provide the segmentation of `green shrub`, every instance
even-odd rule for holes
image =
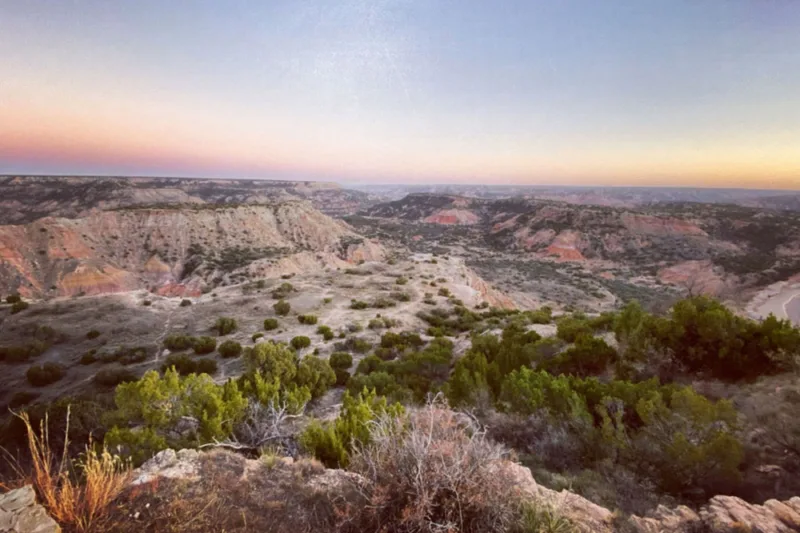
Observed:
[[[369,355],[361,360],[357,366],[356,371],[357,374],[369,374],[381,370],[384,366],[383,362],[380,358],[375,355]]]
[[[389,297],[399,302],[407,302],[411,301],[411,297],[407,292],[394,291],[389,294]]]
[[[266,331],[271,331],[279,328],[279,323],[277,319],[273,318],[268,318],[264,320],[263,326]]]
[[[375,318],[370,320],[368,324],[368,328],[372,330],[376,330],[383,329],[387,327],[386,322],[383,318]]]
[[[696,297],[677,302],[668,317],[657,317],[644,312],[638,304],[630,303],[616,318],[614,330],[620,345],[625,347],[623,355],[627,361],[650,361],[656,364],[668,355],[689,371],[706,373],[716,378],[734,381],[778,372],[794,367],[795,354],[800,350],[800,331],[787,320],[780,320],[771,315],[760,322],[737,316],[720,303],[705,297]]]
[[[207,374],[211,375],[217,372],[218,366],[215,360],[208,358],[194,359],[185,354],[170,354],[160,368],[162,372],[166,372],[173,367],[179,374],[183,376],[191,374]]]
[[[740,480],[739,468],[744,456],[742,445],[737,438],[737,414],[731,403],[724,400],[714,403],[687,387],[673,393],[667,402],[661,395],[639,403],[636,410],[646,425],[634,438],[633,452],[645,475],[649,476],[665,492],[678,496],[685,496],[692,491],[703,490],[702,499],[721,492],[731,490]]]
[[[195,353],[199,355],[209,354],[215,351],[217,346],[217,341],[213,337],[205,336],[201,336],[203,337],[196,338],[193,344],[193,348]]]
[[[372,343],[365,339],[355,337],[351,337],[342,341],[335,343],[334,347],[336,351],[342,351],[360,353],[367,353],[372,347]]]
[[[320,325],[317,329],[316,333],[322,335],[324,340],[327,341],[334,339],[334,334],[330,327],[325,325]]]
[[[41,365],[35,365],[30,367],[26,373],[26,378],[31,385],[38,387],[49,385],[62,379],[66,374],[66,370],[64,366],[57,363],[49,362]]]
[[[329,359],[329,363],[331,367],[335,370],[337,369],[346,370],[352,367],[353,363],[353,358],[351,354],[346,352],[335,352],[330,355]]]
[[[369,304],[365,302],[357,300],[351,300],[351,302],[350,309],[357,310],[361,310],[369,308]]]
[[[290,342],[291,346],[297,350],[301,350],[301,349],[309,347],[311,345],[311,341],[309,337],[305,336],[297,336],[292,338]]]
[[[146,360],[148,356],[148,348],[142,346],[132,347],[121,346],[116,351],[100,358],[105,362],[111,362],[116,361],[123,365],[128,365],[140,363]]]
[[[476,406],[486,407],[486,404],[491,405],[493,399],[491,390],[489,386],[490,372],[490,367],[485,355],[479,352],[471,350],[456,362],[453,372],[446,385],[445,390],[449,402],[453,407]],[[492,371],[497,370],[492,367]]]
[[[370,305],[370,307],[378,309],[384,309],[394,307],[397,305],[393,300],[383,297],[379,297],[374,300]]]
[[[234,358],[240,356],[242,352],[242,348],[241,344],[235,341],[227,340],[219,346],[218,350],[220,354],[223,358]]]
[[[164,347],[173,352],[192,349],[196,340],[193,336],[181,335],[176,334],[174,335],[170,335],[165,338],[163,342]]]
[[[596,331],[609,331],[613,328],[616,318],[616,314],[607,312],[603,313],[596,317],[590,318],[588,322],[589,327]]]
[[[334,421],[324,424],[314,420],[307,427],[300,437],[300,441],[305,450],[310,453],[330,468],[342,468],[347,466],[352,452],[357,444],[366,445],[370,444],[370,423],[382,416],[399,416],[404,411],[399,404],[387,405],[386,399],[377,397],[374,392],[363,392],[355,396],[346,391],[343,400],[342,408],[338,417]]]
[[[260,374],[265,380],[270,381],[277,379],[279,383],[285,385],[293,382],[297,373],[298,356],[283,343],[263,342],[244,352],[244,357],[246,373],[251,374]]]
[[[602,374],[610,364],[617,360],[617,352],[602,339],[589,336],[579,336],[574,346],[564,351],[554,358],[542,363],[540,366],[554,374],[570,374],[576,376],[583,377]]]
[[[126,427],[122,428],[115,426],[109,430],[104,439],[104,444],[124,456],[135,466],[139,466],[159,452],[170,447],[166,438],[149,427],[131,429]]]
[[[237,327],[238,327],[237,322],[235,319],[228,317],[219,317],[213,327],[214,330],[216,330],[219,336],[224,336],[236,331]]]
[[[328,361],[320,359],[319,357],[312,355],[307,355],[302,360],[298,366],[297,375],[295,382],[302,387],[306,387],[310,390],[312,398],[317,398],[325,394],[329,388],[335,384],[336,380],[336,376]]]
[[[380,346],[374,350],[374,355],[384,361],[388,361],[396,358],[398,355],[394,350],[390,348],[385,348]]]
[[[101,335],[101,333],[97,330],[91,330],[86,334],[86,338],[90,340],[95,339]]]
[[[22,301],[21,296],[18,294],[12,294],[7,296],[6,295],[5,302],[9,304],[14,304],[19,302]]]
[[[591,417],[585,398],[573,390],[568,377],[562,376],[555,377],[544,371],[535,371],[528,368],[521,368],[510,373],[503,382],[501,391],[498,400],[505,410],[529,416],[544,409],[553,416],[570,419]]]
[[[88,365],[92,364],[97,361],[96,350],[93,349],[88,351],[81,355],[79,362],[82,365]]]
[[[348,268],[345,270],[345,274],[351,275],[364,276],[368,276],[372,274],[370,271],[353,268]]]
[[[531,324],[548,324],[552,322],[552,310],[549,306],[545,306],[535,311],[529,311],[527,314]]]
[[[573,316],[565,316],[558,320],[557,325],[557,337],[567,342],[572,343],[582,336],[590,336],[594,333],[587,320],[581,318],[577,318]]]
[[[350,377],[347,383],[347,390],[352,394],[358,394],[358,391],[369,390],[374,391],[379,396],[385,397],[391,401],[397,401],[401,402],[408,401],[411,396],[411,392],[401,386],[393,375],[385,371],[379,370],[368,374],[358,373]]]
[[[291,305],[284,300],[280,300],[273,305],[274,312],[279,316],[284,316],[288,315],[291,310]]]
[[[451,295],[449,288],[443,287],[438,290],[438,295],[441,296],[446,297],[450,297]]]
[[[148,300],[144,300],[143,302],[142,300],[142,305],[145,306],[150,306],[152,305],[152,301]]]
[[[29,305],[27,302],[19,300],[12,304],[11,309],[11,314],[16,314],[28,309]]]
[[[239,380],[241,390],[262,404],[279,403],[285,404],[292,414],[299,414],[305,405],[312,397],[312,392],[307,384],[300,384],[301,379],[307,379],[307,369],[300,369],[302,363],[295,352],[283,343],[263,342],[244,352],[245,373]],[[315,385],[312,380],[310,384]]]
[[[408,283],[408,279],[402,276],[401,276],[397,278],[395,282],[398,285],[405,285]]]
[[[16,409],[23,406],[27,405],[39,398],[41,394],[34,392],[24,391],[20,391],[15,393],[9,401],[8,408],[12,409]]]
[[[336,375],[336,380],[335,385],[338,386],[343,387],[347,385],[351,377],[351,376],[348,370],[338,369],[334,369],[335,377]]]
[[[298,320],[300,324],[307,325],[315,325],[318,321],[318,317],[315,315],[307,314],[305,315],[298,315]]]
[[[532,503],[527,502],[521,506],[519,519],[512,528],[511,533],[578,533],[579,529],[575,526],[573,522],[559,512],[559,511],[539,502]]]
[[[120,424],[141,426],[141,430],[155,439],[160,447],[197,444],[231,436],[234,426],[243,419],[247,402],[234,381],[229,381],[223,385],[217,385],[208,374],[194,374],[182,377],[176,371],[167,370],[162,377],[155,371],[148,372],[138,381],[120,384],[115,391],[116,410],[109,415],[112,420],[119,420]],[[115,427],[106,436],[105,443],[110,447],[120,446],[129,452],[135,452],[136,441],[132,443],[126,438],[132,436]],[[191,417],[200,422],[196,435],[176,435],[173,431],[181,417]],[[169,402],[162,401],[168,398]]]
[[[290,283],[284,282],[277,288],[272,291],[272,298],[276,300],[282,300],[288,297],[291,293],[295,292],[294,286]]]
[[[127,369],[118,368],[114,369],[104,369],[97,372],[93,380],[99,385],[105,387],[115,387],[120,384],[135,381],[137,379],[134,373]]]
[[[0,347],[0,360],[10,363],[16,363],[25,362],[31,359],[39,356],[46,352],[50,347],[50,343],[40,340],[35,340],[23,345]]]
[[[254,333],[251,337],[252,342],[254,343],[259,339],[264,337],[263,333]]]
[[[384,348],[391,348],[401,352],[409,348],[421,348],[425,343],[417,333],[408,331],[399,333],[387,332],[382,335],[380,345]]]
[[[426,348],[420,351],[414,351],[405,354],[395,361],[383,362],[379,365],[379,370],[387,371],[395,378],[401,391],[410,391],[417,401],[423,401],[428,394],[437,392],[442,388],[450,373],[453,354],[453,343],[446,339],[434,339]],[[392,391],[397,399],[408,395],[404,392]]]

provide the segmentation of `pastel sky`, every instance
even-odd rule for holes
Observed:
[[[349,182],[590,184],[751,187],[800,189],[800,0],[192,0],[0,0],[0,173],[147,175],[321,179]]]

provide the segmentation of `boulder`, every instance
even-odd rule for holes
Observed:
[[[176,452],[171,449],[167,449],[160,452],[142,465],[135,473],[132,485],[137,485],[149,483],[159,477],[163,477],[173,479],[184,479],[195,480],[199,477],[200,461],[200,455],[198,451],[186,449]]]
[[[0,495],[0,533],[60,533],[62,528],[50,517],[42,506],[37,504],[34,489],[30,486],[26,486]]]

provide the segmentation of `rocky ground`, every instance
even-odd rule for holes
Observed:
[[[99,528],[104,531],[133,532],[156,530],[187,532],[232,531],[332,531],[331,524],[336,522],[336,509],[345,507],[348,500],[356,501],[363,478],[349,471],[326,469],[314,460],[274,457],[252,460],[222,449],[206,453],[194,450],[164,450],[132,474],[129,487],[112,508],[111,514]],[[623,516],[595,504],[567,490],[556,492],[537,484],[528,469],[509,461],[501,461],[493,467],[497,475],[527,500],[551,508],[556,515],[566,518],[581,533],[737,533],[741,532],[788,533],[800,531],[800,497],[784,501],[770,500],[761,505],[750,504],[738,498],[727,496],[714,497],[697,511],[684,506],[674,508],[660,507],[647,516]],[[6,530],[51,533],[59,529]],[[32,491],[23,488],[23,494],[32,495]],[[42,524],[47,519],[37,512]],[[0,502],[14,498],[13,493]]]

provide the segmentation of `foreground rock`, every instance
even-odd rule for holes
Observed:
[[[36,497],[32,486],[26,486],[0,495],[0,533],[60,533],[61,529],[55,521],[49,517],[44,508],[36,503]]]
[[[139,468],[134,477],[136,485],[150,484],[158,490],[174,490],[165,488],[166,480],[184,486],[180,491],[184,498],[189,494],[205,495],[212,491],[239,490],[253,500],[234,499],[239,514],[246,517],[251,526],[266,515],[287,527],[294,526],[299,512],[323,515],[318,498],[329,499],[357,498],[364,479],[359,475],[342,470],[325,469],[314,461],[293,461],[289,458],[275,458],[268,461],[246,459],[230,452],[217,450],[209,453],[165,450]],[[522,495],[548,507],[571,520],[580,532],[587,533],[610,533],[621,531],[636,533],[734,533],[742,532],[785,533],[800,531],[800,496],[784,502],[771,500],[762,505],[752,505],[736,497],[716,496],[698,511],[682,506],[672,509],[661,506],[647,517],[635,516],[624,518],[569,491],[556,492],[536,483],[529,469],[515,463],[503,461],[496,466],[498,475],[516,487]],[[152,513],[155,520],[158,511],[149,506],[151,501],[127,504],[127,508],[142,509],[127,517],[140,527],[147,525],[145,513]],[[223,525],[236,527],[226,515],[216,517],[215,528]],[[283,490],[292,490],[291,498],[295,505],[289,500]],[[278,519],[276,509],[287,515]],[[203,500],[196,505],[209,505]],[[197,487],[193,492],[185,486]],[[225,486],[217,486],[224,480]]]

